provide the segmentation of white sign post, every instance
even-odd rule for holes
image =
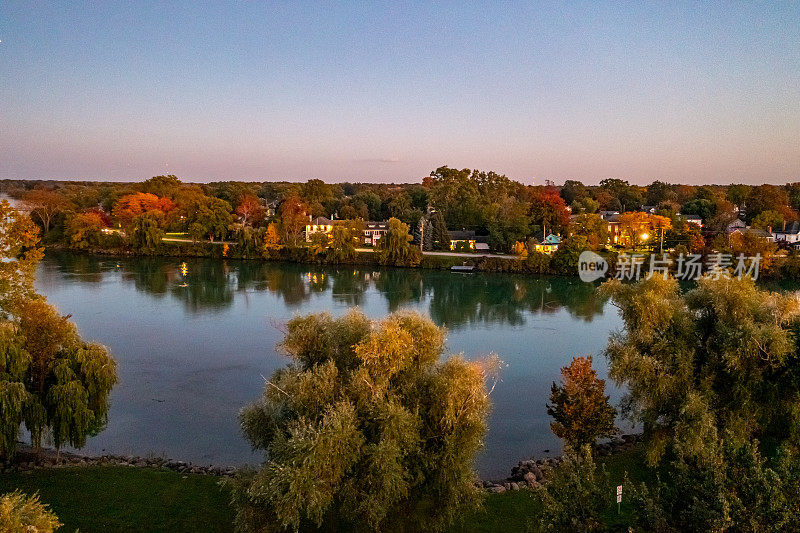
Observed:
[[[621,512],[622,491],[622,485],[618,485],[616,490],[616,494],[618,506],[618,514],[622,513]]]

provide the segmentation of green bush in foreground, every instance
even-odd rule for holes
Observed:
[[[17,490],[0,498],[0,530],[4,533],[49,533],[57,529],[62,525],[55,514],[39,501],[38,495],[27,496]]]
[[[243,432],[256,449],[264,450],[268,458],[260,470],[241,475],[231,483],[238,527],[245,531],[270,531],[318,526],[376,530],[441,529],[480,501],[472,465],[485,433],[490,400],[484,382],[497,368],[496,357],[486,362],[468,362],[458,356],[439,363],[444,347],[444,332],[425,317],[411,313],[395,313],[379,323],[371,322],[356,310],[337,320],[324,313],[291,319],[283,347],[294,360],[293,365],[277,371],[266,384],[262,399],[241,411]]]

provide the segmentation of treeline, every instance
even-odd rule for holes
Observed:
[[[447,230],[469,230],[487,239],[492,251],[527,256],[536,255],[540,241],[551,233],[593,249],[648,248],[671,249],[680,245],[693,252],[742,248],[741,243],[728,243],[727,226],[739,218],[753,229],[777,229],[797,220],[800,207],[800,182],[780,186],[768,185],[688,186],[656,181],[647,186],[632,185],[621,179],[607,179],[592,187],[570,179],[562,186],[529,186],[494,172],[440,167],[416,184],[325,183],[315,179],[302,183],[276,182],[221,182],[205,184],[182,183],[176,176],[158,176],[139,183],[80,182],[13,180],[0,181],[0,190],[24,203],[43,232],[43,242],[78,249],[125,250],[143,254],[164,253],[160,240],[169,233],[194,241],[227,241],[238,248],[229,252],[242,257],[303,257],[310,261],[353,262],[356,247],[363,243],[362,222],[395,219],[394,248],[383,258],[389,264],[417,265],[420,258],[405,241],[421,244],[419,228],[427,223],[437,236],[433,249],[449,248]],[[310,257],[303,232],[310,216],[336,219],[340,228],[312,242]],[[620,233],[615,241],[602,211],[618,211]],[[690,214],[703,220],[702,228],[685,220]],[[560,274],[559,266],[542,270]]]

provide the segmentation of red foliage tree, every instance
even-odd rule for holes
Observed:
[[[615,410],[609,403],[609,397],[604,394],[605,381],[597,378],[596,372],[592,367],[592,357],[574,357],[570,365],[561,369],[562,385],[552,384],[550,402],[547,406],[547,412],[555,420],[550,424],[554,434],[565,441],[568,446],[576,451],[587,445],[593,445],[598,438],[613,436],[615,432],[614,424]]]

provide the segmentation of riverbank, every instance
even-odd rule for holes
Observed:
[[[115,531],[224,532],[233,531],[233,510],[230,504],[230,494],[219,484],[220,476],[216,474],[178,470],[164,466],[140,465],[137,458],[124,459],[125,465],[106,463],[79,462],[73,463],[74,454],[62,454],[63,464],[57,467],[53,465],[4,472],[0,477],[0,494],[17,489],[27,493],[38,492],[42,500],[51,507],[65,525],[62,531],[103,532]],[[449,530],[454,533],[471,532],[520,531],[530,530],[537,522],[540,512],[540,505],[534,491],[521,489],[517,491],[489,491],[482,509],[466,516]],[[641,445],[632,445],[610,455],[601,455],[598,460],[615,483],[626,476],[633,482],[649,480],[650,474],[644,463],[644,454]],[[622,517],[607,517],[609,526],[615,525],[626,516],[624,503]]]

